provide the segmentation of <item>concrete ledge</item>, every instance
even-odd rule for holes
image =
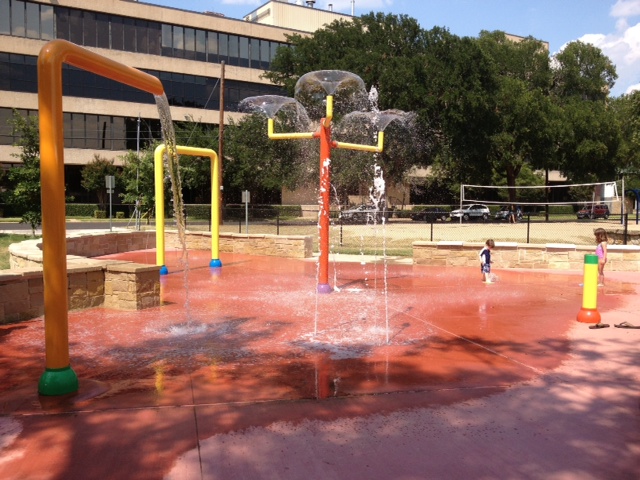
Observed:
[[[159,267],[115,260],[98,260],[90,257],[154,248],[156,244],[155,231],[138,232],[124,231],[67,232],[67,273],[70,310],[75,310],[102,306],[115,309],[134,310],[160,306],[160,296]],[[25,320],[43,315],[44,311],[42,263],[43,259],[41,239],[25,241],[10,245],[10,270],[0,270],[0,324]],[[311,236],[292,235],[288,236],[268,235],[248,235],[227,233],[220,235],[220,252],[226,252],[298,258],[308,258],[313,256],[313,242]],[[211,234],[207,232],[187,232],[186,241],[188,249],[211,250]],[[176,230],[165,232],[165,243],[168,248],[181,248]]]
[[[492,252],[492,258],[497,268],[524,268],[570,270],[582,270],[584,265],[584,255],[594,253],[596,246],[577,246],[573,244],[519,244],[515,242],[497,242],[496,247]],[[430,242],[420,241],[412,243],[414,264],[438,266],[479,266],[478,253],[484,244],[473,242]],[[608,256],[607,271],[640,271],[640,245],[610,245],[608,249]]]

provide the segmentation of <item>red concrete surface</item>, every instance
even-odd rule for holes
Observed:
[[[0,327],[0,479],[126,478],[131,479],[251,479],[274,478],[300,479],[563,478],[640,478],[640,426],[638,368],[640,330],[613,328],[624,320],[640,325],[637,274],[607,273],[607,286],[599,291],[598,310],[610,328],[595,330],[575,321],[582,301],[581,272],[510,271],[495,269],[500,281],[489,286],[481,283],[479,269],[350,262],[332,263],[330,281],[337,289],[329,295],[316,294],[316,265],[314,261],[222,254],[222,269],[210,270],[206,252],[189,252],[186,268],[174,251],[166,256],[170,274],[162,278],[162,307],[136,312],[95,309],[69,313],[71,365],[80,378],[80,392],[63,398],[37,396],[37,382],[44,369],[44,331],[42,319]],[[141,263],[155,263],[154,250],[118,256]]]

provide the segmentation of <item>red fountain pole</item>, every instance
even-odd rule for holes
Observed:
[[[331,184],[330,180],[331,158],[331,148],[340,148],[378,153],[383,151],[384,131],[378,131],[378,144],[375,146],[355,144],[331,141],[331,125],[333,117],[333,96],[329,94],[326,98],[326,116],[322,119],[319,130],[315,132],[293,133],[274,133],[274,122],[273,118],[268,118],[268,137],[273,140],[294,139],[303,139],[320,138],[320,186],[319,236],[319,261],[317,293],[331,293],[333,290],[328,281],[329,273],[329,238],[330,216],[330,194]]]
[[[323,117],[320,127],[319,135],[320,139],[320,186],[321,206],[319,214],[319,225],[320,229],[319,246],[319,272],[317,288],[317,293],[329,293],[333,290],[328,281],[329,232],[330,220],[330,180],[331,146],[331,120]]]

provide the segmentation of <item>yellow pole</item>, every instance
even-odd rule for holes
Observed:
[[[163,86],[157,78],[135,69],[116,62],[64,40],[54,40],[44,45],[40,51],[37,62],[41,171],[44,297],[45,355],[45,371],[40,379],[38,389],[41,395],[63,395],[77,391],[79,387],[77,377],[70,365],[68,330],[68,292],[66,250],[63,113],[62,104],[62,64],[66,63],[156,95],[163,95]]]
[[[165,246],[164,241],[165,219],[164,196],[164,163],[163,159],[166,148],[165,144],[158,145],[154,152],[154,175],[155,197],[156,227],[156,265],[161,267],[160,271],[160,275],[165,275],[169,273],[165,263]]]
[[[598,257],[594,254],[586,254],[584,258],[583,289],[583,296],[582,307],[578,313],[577,317],[577,321],[584,323],[589,323],[600,324],[601,317],[597,309],[597,292],[598,270]]]
[[[183,155],[209,157],[211,170],[211,256],[210,267],[222,267],[219,257],[219,230],[220,178],[218,164],[219,159],[215,151],[210,149],[182,146],[176,146],[177,153]],[[165,144],[161,144],[155,149],[154,156],[155,196],[157,217],[156,222],[156,264],[161,267],[160,274],[164,275],[169,272],[165,264],[165,250],[164,233],[165,229],[164,214],[164,165],[163,158],[166,148]]]
[[[384,132],[379,130],[378,135],[378,142],[376,146],[365,145],[348,143],[342,142],[338,142],[334,141],[332,145],[336,148],[348,149],[353,150],[380,153],[383,151],[384,137]]]

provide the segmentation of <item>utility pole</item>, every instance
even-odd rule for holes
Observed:
[[[220,104],[219,113],[220,111],[219,124],[218,160],[219,178],[220,183],[219,210],[219,224],[223,225],[222,205],[224,204],[223,185],[223,171],[222,164],[224,156],[223,154],[224,140],[224,109],[225,111],[224,103],[225,63],[223,60],[221,63],[220,90],[219,101]]]

